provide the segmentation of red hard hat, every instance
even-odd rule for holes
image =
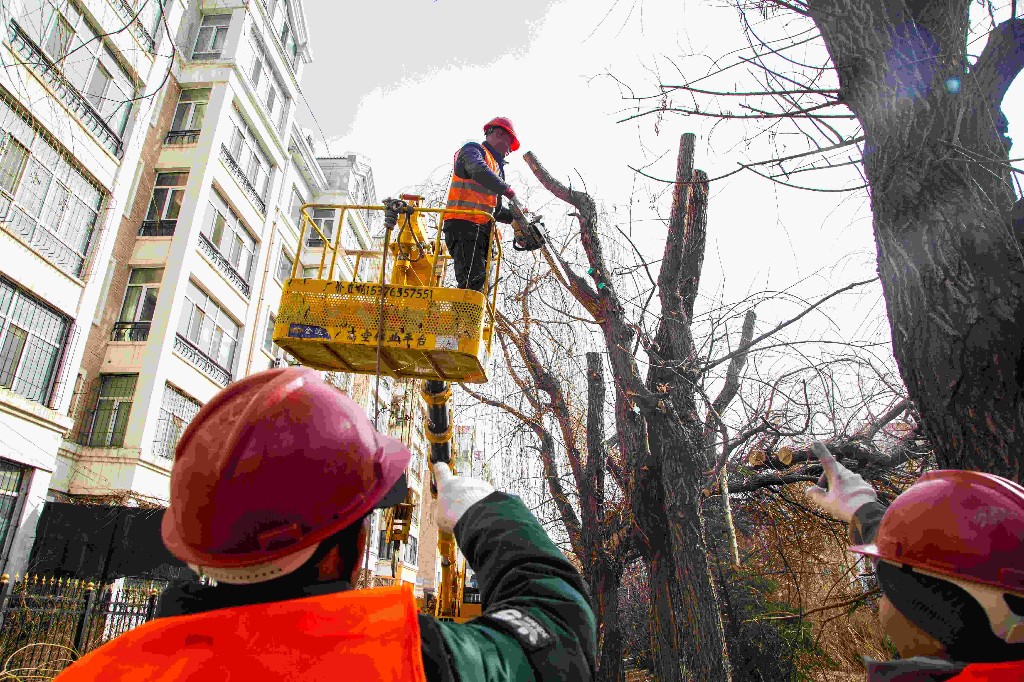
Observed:
[[[991,586],[1018,593],[1024,593],[1024,487],[1012,481],[987,473],[956,470],[939,470],[926,473],[916,483],[895,499],[881,520],[874,543],[850,547],[851,551],[896,564],[906,565],[940,576]]]
[[[403,443],[375,431],[361,406],[322,380],[317,372],[302,367],[264,371],[233,383],[207,403],[190,423],[177,446],[170,484],[170,504],[162,521],[162,536],[169,551],[184,562],[198,566],[228,569],[267,564],[305,549],[310,555],[318,542],[359,520],[374,508],[392,506],[405,499],[405,472],[412,453]]]
[[[495,117],[484,126],[484,130],[485,134],[491,127],[500,127],[507,131],[512,137],[512,143],[509,151],[516,151],[521,147],[517,136],[514,130],[513,125],[509,118],[505,117]]]

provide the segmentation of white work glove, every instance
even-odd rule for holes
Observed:
[[[432,465],[438,492],[438,508],[436,520],[440,529],[452,533],[458,521],[471,506],[485,498],[496,490],[486,481],[467,477],[454,475],[447,464],[438,462]]]
[[[808,488],[805,493],[808,498],[833,517],[841,521],[850,522],[858,509],[865,504],[877,501],[877,492],[861,476],[851,471],[837,461],[825,445],[820,442],[814,442],[812,448],[824,470],[816,485]],[[828,490],[822,487],[827,480]]]

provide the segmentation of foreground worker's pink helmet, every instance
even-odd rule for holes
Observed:
[[[318,373],[310,369],[291,368],[266,371],[243,379],[227,387],[202,408],[185,431],[177,447],[171,476],[170,505],[163,518],[162,537],[170,552],[190,565],[214,569],[205,573],[219,579],[247,582],[291,571],[312,554],[318,542],[365,516],[374,508],[392,506],[404,500],[406,488],[404,473],[412,454],[402,442],[376,432],[360,406],[321,379]],[[262,573],[244,568],[271,565]]]
[[[1024,486],[992,474],[957,470],[939,470],[926,473],[912,486],[896,498],[882,517],[874,543],[850,547],[851,551],[896,564],[914,567],[937,575],[995,587],[1024,595]]]

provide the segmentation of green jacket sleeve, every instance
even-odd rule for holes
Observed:
[[[849,534],[850,542],[855,545],[866,544],[873,542],[882,518],[887,508],[886,506],[878,502],[870,502],[859,507],[850,522]]]
[[[596,620],[582,577],[549,538],[541,526],[518,498],[497,492],[471,507],[456,525],[455,534],[461,550],[476,573],[483,602],[483,616],[463,624],[439,622],[431,618],[420,618],[428,679],[453,679],[465,682],[493,682],[541,680],[589,680],[594,678],[596,651]],[[428,652],[429,644],[439,633],[445,652]]]

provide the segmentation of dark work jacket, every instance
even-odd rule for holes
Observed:
[[[476,574],[482,599],[483,616],[465,623],[440,622],[428,615],[419,615],[421,648],[428,681],[488,682],[593,679],[596,654],[596,620],[581,577],[518,497],[496,492],[469,508],[455,528],[456,541]],[[241,585],[193,586],[164,590],[156,617],[191,614],[220,608],[300,598],[351,589],[349,582],[340,581],[299,587],[270,588],[266,585]]]
[[[454,174],[464,178],[470,178],[498,195],[497,204],[494,215],[495,221],[508,224],[513,220],[512,211],[503,205],[503,195],[509,186],[505,181],[505,158],[501,156],[486,142],[481,143],[467,143],[457,153],[454,165]],[[450,234],[475,234],[481,225],[467,220],[449,219],[444,222],[443,229]],[[498,164],[498,174],[494,173],[487,164],[484,158],[483,147],[488,149]]]

